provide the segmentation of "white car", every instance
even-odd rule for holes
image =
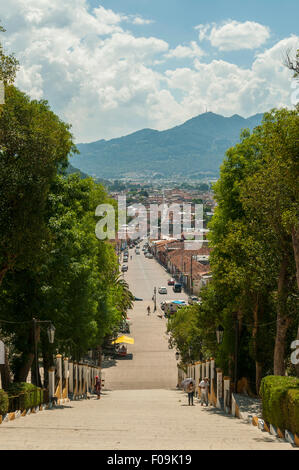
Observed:
[[[161,294],[167,294],[167,288],[165,287],[159,287],[158,293],[159,292]]]
[[[153,255],[151,253],[147,253],[145,256],[147,257],[145,258],[152,259],[153,259]]]

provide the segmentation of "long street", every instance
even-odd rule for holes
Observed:
[[[241,420],[225,415],[220,411],[212,407],[201,407],[195,399],[195,407],[188,406],[185,392],[176,390],[177,370],[174,350],[168,349],[168,339],[166,333],[166,320],[153,313],[153,303],[152,299],[154,287],[164,286],[168,288],[168,295],[157,295],[157,305],[164,299],[185,299],[186,294],[173,294],[171,286],[166,286],[169,276],[161,266],[154,260],[144,258],[143,254],[137,255],[130,249],[129,269],[125,276],[133,293],[144,300],[135,302],[134,308],[129,314],[132,323],[130,336],[134,337],[136,344],[128,346],[129,358],[107,363],[104,370],[105,388],[100,400],[94,399],[70,402],[55,409],[45,411],[2,424],[0,428],[0,449],[59,449],[132,450],[147,449],[151,450],[168,449],[178,450],[207,449],[248,449],[265,450],[292,449],[291,445],[257,429]],[[147,305],[151,305],[151,313],[148,317],[146,309]]]

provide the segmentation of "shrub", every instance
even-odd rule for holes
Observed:
[[[268,376],[263,378],[260,389],[260,394],[262,398],[263,417],[266,422],[279,427],[281,431],[288,430],[299,435],[299,379],[294,377],[272,376]]]
[[[19,406],[21,410],[28,409],[40,405],[43,401],[43,390],[35,385],[28,383],[23,382],[19,383],[14,383],[10,385],[7,391],[9,397],[18,396],[20,397],[19,402]]]
[[[9,401],[7,393],[4,390],[0,389],[0,415],[3,415],[7,413],[8,411]]]

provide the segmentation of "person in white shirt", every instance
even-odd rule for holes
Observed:
[[[207,377],[206,376],[199,384],[200,391],[201,397],[201,407],[205,403],[206,406],[208,406],[208,399],[209,381]]]

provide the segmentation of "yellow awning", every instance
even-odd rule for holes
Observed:
[[[134,344],[134,338],[132,338],[124,335],[119,337],[116,340],[112,341],[111,345],[112,344],[116,344],[123,343],[130,344]]]

